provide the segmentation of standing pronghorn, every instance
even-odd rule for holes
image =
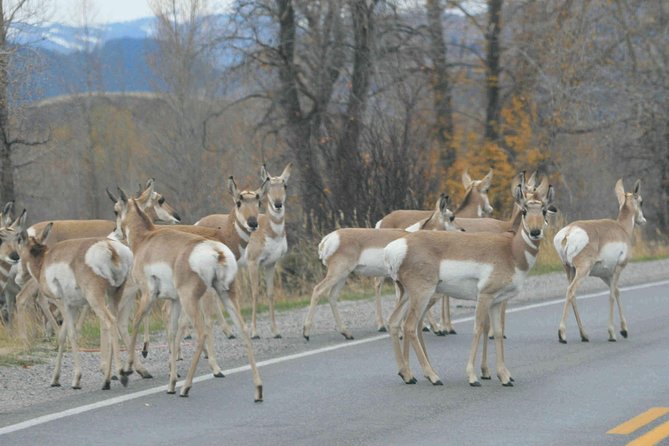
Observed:
[[[552,205],[553,190],[550,186],[545,201],[526,197],[520,184],[515,190],[515,200],[521,208],[521,225],[515,233],[496,234],[492,233],[443,232],[419,231],[390,243],[384,250],[384,261],[390,275],[395,282],[398,301],[389,321],[390,331],[400,376],[407,384],[416,382],[409,367],[409,346],[400,347],[400,327],[405,315],[404,328],[405,341],[413,347],[425,375],[432,384],[439,385],[441,381],[429,362],[421,333],[418,329],[435,293],[444,293],[457,298],[476,301],[475,335],[472,341],[467,370],[469,383],[473,386],[480,385],[474,370],[474,363],[479,341],[487,333],[489,322],[493,325],[497,355],[497,374],[504,386],[512,386],[512,377],[504,363],[503,338],[501,330],[500,304],[515,296],[520,290],[529,271],[535,262],[547,222],[546,215],[557,211]],[[484,342],[483,358],[481,366],[483,378],[490,379],[485,352],[488,342]]]
[[[262,382],[255,363],[252,345],[235,301],[234,282],[237,271],[237,264],[231,250],[222,243],[166,227],[160,228],[155,226],[134,200],[130,199],[120,190],[124,205],[120,217],[120,224],[116,229],[117,236],[125,238],[134,254],[132,274],[140,288],[142,296],[134,318],[127,365],[123,373],[130,374],[135,360],[135,344],[139,325],[157,298],[170,299],[170,323],[168,331],[168,342],[170,346],[170,375],[167,393],[174,394],[177,379],[176,364],[177,343],[176,336],[178,321],[182,305],[197,331],[197,346],[180,396],[188,396],[198,361],[203,351],[206,336],[200,303],[202,297],[211,287],[225,304],[244,342],[253,376],[255,401],[262,401]]]
[[[69,336],[73,354],[74,370],[72,389],[80,389],[81,372],[75,324],[76,317],[81,309],[87,305],[91,307],[103,325],[101,345],[106,344],[107,357],[103,359],[105,365],[103,391],[110,388],[112,365],[112,356],[123,385],[127,385],[127,377],[121,376],[120,348],[118,339],[119,331],[116,316],[124,288],[133,260],[132,253],[129,248],[120,242],[105,238],[86,238],[67,240],[47,246],[46,242],[54,224],[47,224],[39,235],[33,236],[24,231],[19,239],[21,261],[17,275],[17,281],[20,285],[31,276],[38,284],[40,292],[54,300],[61,301],[64,321],[58,336],[58,355],[51,383],[52,387],[60,386],[60,376],[64,346],[67,336]],[[110,311],[105,302],[107,296],[113,309]]]
[[[583,343],[589,341],[578,312],[575,298],[576,290],[583,280],[590,275],[601,278],[610,288],[610,305],[608,331],[610,342],[616,341],[614,325],[614,300],[618,307],[621,326],[621,335],[626,339],[628,335],[627,324],[623,314],[618,285],[619,278],[630,257],[632,246],[632,238],[635,224],[642,225],[646,223],[642,210],[642,198],[640,194],[640,180],[636,180],[632,193],[625,193],[622,177],[616,182],[615,191],[619,205],[619,212],[616,220],[608,219],[576,221],[561,229],[554,238],[554,246],[560,257],[566,272],[569,283],[562,315],[559,326],[558,336],[561,343],[566,343],[566,319],[569,306],[571,303]]]
[[[267,193],[267,213],[259,215],[257,229],[249,236],[245,259],[239,264],[248,268],[251,287],[252,305],[251,328],[251,336],[255,339],[259,338],[256,327],[257,304],[259,292],[259,269],[262,268],[265,281],[269,305],[272,335],[276,338],[281,338],[275,317],[274,298],[274,280],[276,263],[287,253],[287,241],[285,227],[285,206],[287,186],[293,163],[289,163],[284,169],[280,176],[270,176],[263,164],[261,171],[261,181],[269,180],[269,187]],[[214,214],[200,220],[197,225],[214,227],[221,226],[227,215]]]
[[[11,241],[15,234],[15,228],[16,222],[12,223],[12,214],[14,202],[9,200],[5,205],[0,213],[0,308],[3,308],[3,313],[6,312],[6,321],[9,325],[12,320],[15,294],[15,290],[7,285],[14,282],[13,279],[16,262],[18,261],[18,255],[11,243]],[[5,314],[0,314],[1,321]]]
[[[338,331],[347,339],[353,339],[352,335],[341,319],[337,306],[338,296],[349,275],[354,271],[363,276],[383,278],[388,276],[383,261],[383,248],[391,242],[408,234],[404,229],[398,229],[343,228],[334,231],[326,235],[318,245],[318,256],[327,268],[326,277],[314,287],[310,305],[303,326],[303,337],[309,341],[309,335],[317,305],[320,298],[323,294],[327,294]],[[455,230],[453,223],[453,213],[449,208],[449,196],[441,194],[432,215],[416,224],[415,230]],[[385,331],[385,327],[382,313],[379,281],[375,287],[376,319],[378,331]]]
[[[462,174],[462,182],[465,189],[465,195],[462,202],[452,214],[459,219],[474,219],[481,218],[492,213],[493,209],[489,201],[488,193],[494,172],[490,170],[486,176],[480,180],[472,180],[467,171]],[[418,221],[429,217],[432,211],[418,210],[397,210],[390,213],[377,222],[375,228],[380,229],[385,228],[408,229]],[[450,302],[447,295],[442,298],[441,319],[441,327],[436,324],[429,312],[427,316],[434,333],[440,336],[448,334],[456,334],[450,318]],[[383,278],[377,280],[375,286],[380,289]],[[465,231],[469,229],[462,227]]]

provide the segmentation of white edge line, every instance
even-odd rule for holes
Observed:
[[[110,406],[142,397],[167,391],[167,384],[140,391],[108,399],[101,401],[42,416],[0,428],[0,436],[63,418]],[[289,361],[336,350],[355,346],[389,338],[388,333],[358,340],[266,360],[257,363],[257,367],[262,367]],[[513,313],[563,303],[565,299],[557,299],[508,309],[506,313]],[[620,288],[621,291],[631,291],[665,285],[669,285],[669,280],[660,281]],[[244,372],[250,370],[250,366],[246,365],[222,371],[226,375]],[[577,297],[578,301],[588,299],[610,293],[606,290]],[[205,381],[213,379],[213,375],[210,373],[193,378],[193,383]],[[471,316],[452,321],[452,323],[461,323],[471,321],[475,318]],[[177,386],[182,386],[185,380],[177,382]]]

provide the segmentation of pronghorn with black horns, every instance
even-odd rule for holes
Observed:
[[[200,301],[209,289],[213,289],[219,299],[223,301],[244,342],[254,382],[254,400],[258,402],[263,400],[261,378],[256,366],[252,345],[239,310],[234,289],[234,282],[237,272],[237,263],[231,250],[224,244],[198,235],[175,230],[168,227],[156,227],[133,199],[128,199],[123,191],[119,190],[124,205],[119,219],[120,223],[115,231],[118,237],[126,240],[134,254],[133,276],[140,288],[142,296],[133,321],[131,343],[124,375],[131,373],[136,354],[134,347],[139,326],[157,298],[170,299],[170,322],[168,332],[170,351],[170,374],[167,391],[171,394],[176,393],[177,373],[176,369],[177,347],[176,332],[182,305],[197,332],[197,346],[184,384],[179,395],[185,397],[189,394],[197,364],[205,346],[206,336]]]
[[[611,342],[616,341],[614,325],[614,304],[617,304],[620,318],[621,334],[626,339],[628,335],[627,323],[623,314],[618,283],[620,275],[627,264],[631,255],[634,226],[647,223],[642,211],[643,200],[640,191],[640,180],[636,181],[631,192],[625,192],[622,178],[616,182],[615,191],[618,200],[619,210],[617,219],[607,219],[576,221],[561,229],[554,238],[553,242],[563,264],[569,282],[558,333],[559,343],[566,343],[566,319],[569,306],[573,309],[582,341],[587,343],[589,339],[585,331],[577,307],[575,295],[578,287],[587,276],[600,277],[610,287],[608,335]]]
[[[472,341],[467,369],[469,384],[476,387],[480,384],[473,368],[479,341],[488,333],[488,324],[492,323],[495,339],[497,362],[497,374],[504,386],[512,386],[512,378],[504,362],[503,338],[501,328],[501,303],[517,295],[536,259],[547,222],[547,215],[558,211],[550,204],[553,200],[553,188],[549,187],[545,201],[525,196],[522,185],[515,187],[515,200],[521,209],[521,222],[517,232],[500,234],[488,233],[444,232],[419,231],[390,243],[384,250],[384,261],[390,275],[395,282],[398,301],[388,323],[400,376],[407,384],[416,382],[409,366],[409,345],[413,348],[425,375],[432,384],[439,385],[443,383],[430,364],[422,337],[422,332],[418,330],[435,293],[444,293],[456,298],[476,301],[475,333]],[[483,358],[481,367],[483,379],[490,379],[486,354],[487,342],[484,342]],[[400,330],[403,320],[405,341],[404,350],[400,344]]]

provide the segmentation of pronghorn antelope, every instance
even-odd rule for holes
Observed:
[[[503,385],[512,386],[512,378],[504,362],[503,339],[501,331],[500,304],[518,294],[526,276],[536,259],[547,222],[547,214],[557,212],[552,205],[553,190],[550,186],[545,201],[526,197],[520,185],[515,190],[515,200],[521,208],[521,224],[516,232],[500,234],[488,233],[433,232],[419,231],[392,242],[384,250],[384,261],[390,275],[395,282],[398,301],[389,321],[392,342],[400,375],[405,383],[416,383],[409,366],[409,343],[413,348],[425,375],[432,384],[439,385],[441,381],[429,362],[421,333],[418,329],[435,293],[444,293],[457,298],[476,301],[475,331],[466,372],[471,386],[480,386],[474,370],[474,362],[481,337],[487,333],[489,322],[493,325],[497,355],[497,373]],[[481,370],[483,379],[490,379],[486,354],[487,342],[484,342]],[[405,349],[400,346],[400,327],[404,318]]]
[[[222,222],[222,226],[216,227],[177,225],[171,227],[177,230],[202,236],[208,239],[224,243],[233,253],[238,264],[243,262],[248,243],[258,224],[258,220],[260,204],[267,193],[270,186],[269,179],[265,179],[260,187],[256,191],[244,190],[240,191],[234,181],[233,177],[229,177],[228,184],[228,189],[235,205],[234,212]],[[215,377],[220,377],[224,376],[216,360],[215,355],[213,331],[213,314],[217,311],[223,330],[227,337],[231,339],[235,337],[225,319],[213,290],[208,290],[201,302],[203,307],[207,337],[206,351],[209,362]],[[176,340],[180,340],[188,322],[183,312],[179,325],[179,329]],[[177,348],[177,356],[180,357],[180,341]]]
[[[270,181],[267,193],[267,214],[259,214],[257,229],[253,231],[247,239],[248,245],[245,256],[240,265],[248,267],[252,301],[251,334],[253,339],[259,338],[256,326],[257,305],[259,294],[259,270],[262,269],[268,298],[272,334],[274,338],[281,338],[275,317],[274,298],[274,280],[276,263],[287,253],[287,241],[285,229],[285,206],[287,185],[292,169],[292,163],[288,163],[280,176],[271,176],[264,165],[261,168],[261,181]],[[214,227],[219,227],[232,218],[226,215],[216,214],[202,218],[196,225]]]
[[[235,301],[234,282],[237,271],[237,264],[231,250],[222,243],[197,235],[174,230],[168,227],[156,227],[133,199],[129,198],[120,190],[124,205],[120,217],[120,224],[115,231],[118,236],[126,240],[134,254],[132,274],[140,288],[142,296],[133,322],[131,344],[124,374],[130,374],[135,360],[135,346],[139,325],[157,298],[170,299],[170,322],[168,332],[170,348],[170,375],[167,392],[174,395],[177,378],[176,365],[176,331],[182,305],[197,331],[197,344],[195,353],[180,395],[184,397],[188,396],[197,364],[203,351],[206,335],[199,301],[208,289],[213,288],[219,298],[224,302],[244,342],[253,376],[255,401],[262,401],[262,382],[255,363],[252,345]]]
[[[64,346],[68,334],[73,354],[74,370],[72,389],[80,389],[81,372],[75,324],[76,317],[81,309],[87,305],[91,307],[103,325],[103,334],[100,345],[107,344],[106,352],[103,390],[109,389],[112,375],[112,356],[123,385],[127,385],[127,377],[121,375],[120,349],[118,340],[119,332],[116,316],[124,288],[133,260],[133,255],[129,248],[120,242],[100,237],[65,240],[48,246],[46,242],[54,225],[48,223],[39,235],[33,236],[24,231],[19,239],[21,261],[17,275],[17,282],[24,283],[30,275],[38,283],[40,292],[49,297],[62,302],[63,322],[58,338],[58,355],[51,383],[52,387],[60,386],[60,376]],[[105,303],[107,296],[113,309],[109,309]]]
[[[566,319],[569,305],[572,306],[582,341],[589,342],[578,312],[575,296],[577,288],[587,276],[600,277],[610,287],[608,335],[611,342],[616,341],[614,325],[614,300],[618,307],[622,336],[627,339],[628,333],[627,323],[623,314],[618,285],[619,278],[630,257],[632,246],[632,238],[635,224],[642,225],[646,223],[642,210],[643,201],[640,192],[640,180],[635,181],[632,193],[625,192],[622,178],[616,182],[615,191],[619,205],[619,212],[616,220],[608,219],[576,221],[561,229],[554,238],[553,243],[566,271],[569,284],[558,333],[559,343],[566,343]]]
[[[79,238],[94,237],[103,237],[113,232],[115,227],[115,222],[106,220],[55,220],[36,223],[27,229],[28,235],[34,237],[43,231],[47,224],[53,223],[47,245],[51,245],[61,241]],[[176,211],[166,202],[163,196],[154,190],[154,180],[149,178],[143,191],[137,198],[138,204],[151,215],[154,219],[171,223],[178,223],[180,218]],[[24,285],[17,296],[17,312],[20,317],[31,297],[37,296],[38,287],[34,280],[28,280]],[[48,304],[39,295],[38,302],[53,328],[57,331],[57,324],[50,311],[46,311]],[[19,331],[23,338],[27,336],[23,319],[19,317]],[[115,197],[107,192],[112,201],[116,201]],[[119,318],[122,325],[124,318]]]
[[[338,296],[348,277],[352,272],[356,272],[364,276],[385,278],[387,274],[382,255],[383,249],[389,243],[410,233],[402,229],[345,228],[336,230],[326,235],[318,246],[319,257],[327,269],[326,277],[314,287],[309,308],[303,326],[303,337],[309,341],[309,335],[317,305],[320,298],[323,294],[328,294],[330,304],[338,331],[347,339],[353,339],[352,335],[341,319],[337,306]],[[436,204],[436,208],[429,217],[417,223],[412,230],[454,230],[453,223],[453,214],[449,207],[449,197],[442,194]],[[378,331],[385,331],[381,305],[379,280],[375,286],[376,318]]]
[[[458,219],[466,218],[473,220],[492,213],[493,209],[489,203],[488,192],[491,185],[493,173],[491,169],[488,174],[481,180],[472,180],[466,170],[463,174],[462,178],[465,194],[463,201],[453,213]],[[396,210],[385,216],[376,224],[376,228],[410,229],[417,221],[427,218],[432,211],[410,210]],[[441,320],[441,327],[434,320],[431,313],[427,314],[430,325],[434,333],[440,336],[448,334],[456,334],[450,319],[450,302],[447,295],[442,299]],[[383,279],[382,278],[376,281],[376,287],[380,289]],[[463,227],[464,230],[469,230]]]
[[[0,320],[5,319],[8,324],[11,323],[13,311],[13,303],[15,295],[14,290],[9,289],[8,285],[13,282],[14,267],[18,259],[18,254],[11,243],[16,233],[15,228],[17,222],[12,223],[12,214],[14,202],[9,200],[5,205],[0,213],[0,306],[3,309],[0,315]]]

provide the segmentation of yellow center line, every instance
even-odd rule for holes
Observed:
[[[640,428],[663,416],[669,412],[669,408],[665,407],[654,407],[639,415],[615,427],[606,433],[611,434],[628,435]],[[647,443],[639,443],[643,445]],[[659,427],[665,426],[663,425]],[[667,428],[669,428],[668,424]]]
[[[669,420],[651,430],[645,434],[628,443],[627,446],[652,446],[658,444],[662,440],[669,436]]]

